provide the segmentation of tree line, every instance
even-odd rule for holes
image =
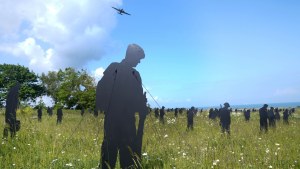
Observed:
[[[77,109],[88,108],[94,108],[95,106],[96,85],[95,80],[92,76],[88,74],[86,70],[77,70],[70,67],[56,71],[50,71],[47,73],[43,73],[39,75],[35,73],[28,68],[21,65],[5,64],[0,64],[0,107],[5,106],[6,97],[9,89],[15,85],[18,81],[21,85],[19,97],[21,104],[25,104],[36,103],[37,98],[47,95],[54,100],[54,106],[62,106],[68,109],[73,108]]]

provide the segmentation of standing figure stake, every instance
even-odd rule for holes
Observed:
[[[105,71],[103,77],[98,83],[96,91],[96,110],[104,111],[105,115],[104,122],[104,137],[101,148],[101,162],[99,167],[104,168],[114,168],[117,158],[118,151],[120,155],[120,162],[121,168],[140,167],[138,161],[141,156],[142,139],[143,135],[144,122],[148,113],[146,94],[143,91],[141,78],[138,71],[134,69],[145,56],[143,49],[139,46],[135,44],[130,44],[127,49],[125,58],[119,63],[111,63]],[[138,129],[136,129],[135,122],[135,115],[138,111],[139,115],[139,120]]]
[[[5,121],[6,125],[3,132],[3,138],[7,138],[8,136],[8,131],[10,131],[11,135],[11,137],[14,137],[17,131],[19,131],[20,127],[20,121],[16,119],[16,112],[18,107],[19,101],[19,97],[18,99],[19,94],[20,84],[17,82],[15,86],[12,87],[9,91],[7,95],[6,105],[5,116]]]

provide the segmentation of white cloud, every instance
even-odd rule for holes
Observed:
[[[100,67],[98,68],[94,71],[92,71],[92,75],[93,75],[97,83],[100,79],[101,79],[105,70],[103,67]]]
[[[24,57],[28,59],[28,66],[34,70],[40,72],[42,71],[53,70],[70,66],[75,67],[82,67],[90,61],[99,59],[104,56],[107,50],[111,47],[112,43],[109,36],[110,32],[116,25],[116,13],[110,6],[120,6],[123,0],[82,0],[78,1],[70,0],[47,0],[43,1],[37,0],[28,0],[24,1],[12,0],[2,2],[1,1],[0,12],[0,52],[8,53],[16,57]]]

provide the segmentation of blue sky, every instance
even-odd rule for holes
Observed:
[[[0,26],[0,54],[2,63],[19,63],[30,67],[37,72],[41,72],[70,66],[87,69],[93,74],[97,68],[100,72],[112,62],[120,62],[123,58],[128,44],[137,43],[145,49],[146,57],[137,68],[140,72],[144,84],[156,99],[160,106],[171,107],[213,106],[228,102],[232,104],[245,104],[287,102],[300,102],[300,20],[299,1],[293,0],[284,1],[268,0],[262,1],[258,0],[244,1],[231,0],[227,1],[216,0],[212,1],[161,1],[157,0],[149,1],[126,0],[102,1],[89,1],[62,3],[52,2],[45,15],[41,10],[44,4],[38,4],[35,11],[40,11],[40,15],[19,13],[20,17],[12,32],[3,20]],[[110,6],[124,8],[132,16],[118,15]],[[152,100],[148,94],[148,100],[152,106],[156,106]],[[24,9],[25,3],[15,7]],[[51,35],[44,34],[45,30]],[[40,65],[45,65],[43,70]],[[75,13],[74,9],[80,9]],[[33,49],[28,51],[27,47]]]

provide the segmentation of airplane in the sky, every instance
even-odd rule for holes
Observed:
[[[118,11],[119,14],[121,15],[125,14],[130,15],[130,14],[126,12],[122,9],[117,9],[119,8],[111,7]]]

